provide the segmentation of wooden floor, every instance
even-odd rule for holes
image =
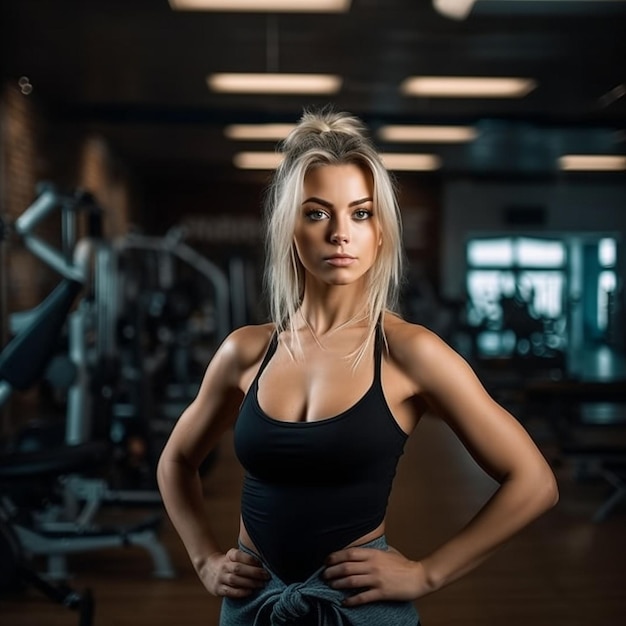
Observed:
[[[477,570],[460,581],[417,602],[424,626],[618,626],[626,622],[626,512],[623,506],[602,523],[594,524],[589,517],[608,492],[606,484],[574,482],[568,467],[558,469],[562,500],[556,508],[531,526]],[[495,486],[483,476],[446,427],[433,418],[425,418],[409,442],[395,484],[388,516],[388,542],[410,557],[419,558],[460,527],[490,494]],[[75,555],[70,562],[74,577],[71,582],[77,589],[92,588],[96,601],[95,626],[210,626],[218,623],[219,601],[204,591],[192,571],[176,535],[166,521],[161,534],[179,574],[175,580],[156,580],[151,577],[151,560],[138,548],[118,549]],[[212,511],[213,526],[224,546],[231,546],[236,539],[239,490],[242,475],[233,454],[230,436],[220,446],[219,459],[206,480],[207,507]],[[0,599],[0,625],[5,626],[61,626],[78,624],[77,615],[53,603],[32,589],[23,595]],[[544,453],[549,457],[553,453],[547,446]]]

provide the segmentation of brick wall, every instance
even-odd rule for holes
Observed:
[[[42,120],[30,97],[21,92],[17,85],[6,85],[3,90],[0,111],[0,205],[4,222],[10,224],[31,204],[35,197],[35,189],[37,178],[38,151],[37,138],[41,132]],[[32,308],[40,299],[44,274],[40,262],[12,237],[8,237],[3,244],[2,265],[0,271],[2,278],[2,330],[3,346],[8,336],[8,316],[10,312]],[[2,433],[10,432],[19,420],[19,416],[31,410],[37,401],[36,392],[30,391],[13,397],[2,413]]]
[[[37,139],[41,132],[42,120],[30,97],[21,93],[17,86],[7,86],[2,94],[1,121],[1,179],[0,198],[4,220],[12,223],[32,202],[36,196],[35,188],[38,177],[39,150],[37,144]],[[9,311],[26,309],[35,305],[40,299],[47,272],[42,272],[41,263],[36,259],[18,242],[11,238],[5,245],[4,289],[6,296],[6,305]],[[50,225],[43,224],[44,229]]]
[[[95,135],[89,135],[83,140],[79,161],[78,185],[94,194],[97,202],[104,210],[104,235],[108,238],[114,238],[127,232],[132,211],[130,178],[124,167],[123,163],[116,156],[103,138]]]

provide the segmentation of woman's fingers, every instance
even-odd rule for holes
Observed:
[[[356,589],[368,587],[372,587],[375,583],[374,578],[368,574],[364,573],[354,575],[346,576],[329,581],[329,586],[335,589]]]
[[[233,548],[225,554],[214,555],[209,559],[200,573],[200,577],[208,590],[215,595],[234,598],[242,598],[247,596],[255,590],[263,587],[270,578],[269,574],[263,567],[260,561],[254,557],[239,549]]]
[[[395,600],[399,601],[414,600],[425,593],[425,583],[421,564],[407,559],[396,550],[382,550],[362,548],[351,548],[330,554],[324,576],[330,587],[337,589],[354,590],[355,594],[344,600],[347,607],[380,600]]]
[[[227,554],[227,561],[224,567],[227,573],[240,577],[261,580],[269,580],[269,575],[257,558],[241,550],[235,549],[231,549]]]
[[[376,602],[384,599],[381,593],[376,589],[369,589],[360,593],[347,597],[343,602],[345,606],[352,607],[361,605],[366,604],[372,602]]]
[[[228,587],[233,588],[255,589],[264,586],[269,577],[268,573],[257,558],[241,550],[233,549],[228,551],[220,576],[220,583]]]
[[[326,561],[326,567],[324,575],[327,580],[332,580],[360,574],[365,574],[371,571],[371,558],[377,554],[371,550],[356,548],[350,548],[350,549],[339,551],[331,554]]]

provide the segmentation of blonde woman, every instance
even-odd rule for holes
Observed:
[[[159,485],[168,512],[206,589],[222,598],[221,626],[303,624],[416,626],[420,621],[413,602],[470,572],[500,545],[554,504],[558,497],[554,474],[525,431],[513,417],[491,399],[465,361],[428,329],[405,321],[394,312],[402,262],[400,219],[393,184],[359,119],[345,113],[307,111],[281,147],[284,156],[267,197],[267,287],[272,323],[236,329],[223,343],[209,365],[197,397],[181,416],[164,450],[158,468]],[[473,457],[500,485],[493,496],[460,532],[419,560],[410,560],[385,543],[385,514],[396,466],[408,438],[427,409],[441,417],[458,434]],[[235,451],[246,472],[242,491],[239,545],[226,550],[218,545],[205,518],[198,467],[226,430],[234,427]]]

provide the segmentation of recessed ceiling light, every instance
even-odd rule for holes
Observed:
[[[348,12],[352,0],[169,0],[171,8],[175,10],[206,11],[243,12]]]
[[[626,156],[610,155],[571,155],[562,155],[558,160],[560,169],[566,171],[619,171],[626,170]]]
[[[235,124],[225,127],[224,132],[225,136],[234,140],[249,140],[272,141],[279,141],[285,138],[295,126],[294,124],[269,123],[267,124]]]
[[[470,126],[436,126],[414,125],[388,125],[380,128],[378,134],[381,140],[393,142],[415,142],[448,143],[466,142],[474,140],[478,134],[475,128]]]
[[[236,154],[233,158],[233,162],[236,167],[242,169],[272,170],[277,168],[283,158],[283,155],[277,152],[270,152],[252,151],[250,152],[241,152]]]
[[[533,79],[509,77],[463,77],[441,76],[416,76],[405,79],[399,88],[403,94],[411,96],[482,98],[502,97],[517,98],[524,97],[537,86]]]
[[[401,170],[408,171],[427,171],[436,170],[441,167],[441,160],[438,156],[433,154],[403,153],[384,153],[380,155],[383,163],[387,169],[397,171]]]
[[[342,82],[340,76],[325,74],[249,73],[216,73],[207,77],[207,83],[210,89],[217,92],[271,94],[330,94],[335,93],[340,89]]]
[[[441,160],[437,155],[431,154],[389,153],[381,154],[381,158],[385,167],[390,170],[421,171],[427,171],[439,169],[441,166]],[[274,170],[281,162],[284,156],[277,152],[270,151],[266,152],[260,151],[249,151],[247,152],[239,152],[234,156],[233,161],[236,167],[244,169]]]

